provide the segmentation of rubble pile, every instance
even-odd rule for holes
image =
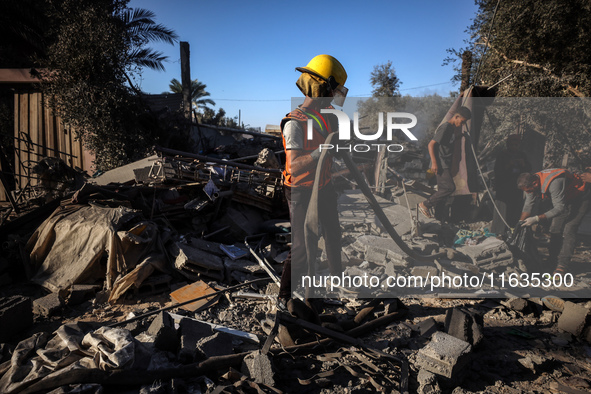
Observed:
[[[286,310],[276,308],[279,277],[290,246],[289,219],[283,196],[279,163],[271,151],[265,149],[248,164],[241,160],[226,160],[159,148],[159,154],[88,181],[65,199],[61,197],[46,215],[38,215],[35,228],[4,234],[0,276],[6,278],[0,289],[0,393],[138,392],[145,393],[176,392],[301,392],[344,393],[364,392],[471,393],[590,392],[591,374],[588,364],[591,354],[591,303],[576,297],[588,290],[588,273],[575,271],[576,286],[565,291],[558,286],[551,289],[555,294],[515,294],[511,287],[488,282],[473,287],[435,286],[437,278],[492,277],[528,273],[528,268],[507,243],[484,230],[484,225],[469,228],[418,217],[414,206],[431,188],[410,181],[391,189],[389,198],[375,197],[388,219],[409,248],[430,259],[418,260],[404,252],[370,211],[361,191],[341,188],[338,199],[345,276],[376,276],[380,285],[374,288],[339,288],[327,299],[290,300]],[[423,286],[400,286],[395,291],[381,286],[391,277],[418,280]],[[318,273],[325,274],[325,252],[318,256]],[[419,163],[412,162],[404,168],[407,173],[421,169]],[[385,183],[394,185],[396,176]]]

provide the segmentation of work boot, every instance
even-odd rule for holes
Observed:
[[[547,262],[545,265],[548,270],[553,268],[551,267],[556,267],[559,253],[562,246],[563,237],[562,234],[556,233],[551,233],[548,245],[548,254],[549,254]]]

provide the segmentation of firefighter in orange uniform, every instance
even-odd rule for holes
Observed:
[[[523,226],[530,226],[542,220],[552,220],[550,228],[549,262],[556,266],[554,273],[566,274],[576,243],[576,238],[578,227],[589,208],[590,200],[585,181],[578,175],[563,169],[547,169],[536,173],[522,173],[517,180],[517,186],[526,193],[525,201],[520,220],[523,221]],[[550,199],[553,208],[537,216],[531,215],[536,205],[546,199]]]
[[[331,101],[342,107],[347,91],[344,85],[347,78],[346,71],[338,60],[328,55],[318,55],[311,60],[306,67],[296,68],[301,74],[296,84],[305,96],[303,104],[288,114],[281,122],[281,128],[286,158],[284,177],[285,194],[289,204],[292,233],[292,244],[290,253],[285,262],[281,279],[278,307],[283,307],[291,296],[292,270],[299,272],[308,267],[304,236],[304,224],[320,155],[320,146],[331,132],[336,131],[337,121],[335,115],[322,114],[320,110],[331,108]],[[338,218],[336,193],[331,181],[330,159],[324,164],[319,186],[318,213],[331,274],[340,276],[341,266],[341,236]]]

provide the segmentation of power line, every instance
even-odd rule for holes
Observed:
[[[291,101],[291,99],[240,99],[212,98],[212,100],[217,101],[223,101],[244,102],[280,102]],[[407,88],[399,90],[402,91],[412,90],[442,85],[451,84],[451,82],[444,82],[440,83]],[[369,96],[373,95],[371,93],[367,94],[356,95],[355,97],[360,97]]]

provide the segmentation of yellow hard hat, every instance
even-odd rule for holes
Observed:
[[[330,79],[334,79],[338,85],[344,86],[347,79],[347,74],[344,68],[337,59],[329,55],[323,54],[316,56],[308,63],[306,67],[296,67],[297,71],[309,73],[320,77],[330,83]]]

